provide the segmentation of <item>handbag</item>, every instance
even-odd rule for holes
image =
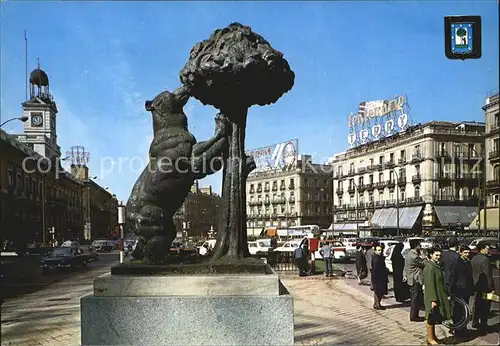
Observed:
[[[429,314],[428,319],[428,323],[431,325],[433,325],[441,323],[442,321],[443,320],[438,307],[434,307],[436,308],[432,308]]]

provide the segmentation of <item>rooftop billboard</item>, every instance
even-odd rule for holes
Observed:
[[[257,167],[252,173],[286,169],[295,168],[297,163],[298,147],[298,139],[293,139],[288,141],[252,150],[246,152],[247,156],[253,156]]]

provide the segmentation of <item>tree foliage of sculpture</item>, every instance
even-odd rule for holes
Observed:
[[[190,90],[190,94],[205,105],[211,105],[217,108],[226,116],[230,123],[228,134],[228,146],[223,155],[224,162],[223,179],[223,192],[224,206],[222,223],[219,227],[217,246],[214,251],[213,259],[229,258],[240,259],[249,256],[247,244],[245,196],[246,178],[255,165],[252,159],[246,157],[244,148],[246,123],[248,108],[254,105],[265,105],[274,103],[294,86],[295,75],[282,53],[276,50],[261,36],[253,32],[250,27],[234,23],[223,29],[216,30],[208,39],[197,44],[192,48],[189,60],[180,73],[181,82]]]

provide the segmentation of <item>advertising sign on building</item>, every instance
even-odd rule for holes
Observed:
[[[356,114],[352,113],[348,115],[348,124],[349,128],[348,141],[349,145],[353,147],[386,137],[405,130],[409,124],[409,109],[406,96],[397,96],[391,100],[381,100],[361,102],[358,106],[358,110]]]
[[[253,172],[260,172],[278,170],[295,168],[297,163],[298,145],[298,139],[294,139],[266,147],[248,151],[246,154],[249,156],[253,156],[257,167]]]

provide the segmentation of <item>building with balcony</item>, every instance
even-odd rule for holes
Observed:
[[[314,164],[310,155],[300,155],[295,168],[268,171],[264,172],[252,172],[248,177],[246,186],[247,218],[247,231],[249,236],[258,236],[263,229],[272,227],[285,229],[290,226],[301,225],[317,225],[321,228],[328,228],[332,222],[331,206],[332,202],[332,181],[331,166],[326,164]]]
[[[485,123],[469,122],[456,123],[452,122],[433,121],[428,123],[413,126],[401,133],[356,147],[334,156],[332,163],[334,167],[334,182],[333,186],[334,206],[334,233],[353,234],[363,230],[369,230],[376,234],[393,234],[397,232],[417,232],[435,229],[453,230],[468,227],[471,221],[477,214],[480,201],[480,168],[484,151],[483,136]]]
[[[223,202],[221,197],[216,193],[214,193],[211,186],[205,187],[199,187],[199,181],[195,181],[188,196],[181,207],[174,216],[174,222],[176,226],[178,237],[191,237],[206,238],[210,231],[216,232],[219,226],[221,219]]]
[[[499,210],[500,206],[500,124],[499,101],[499,93],[498,92],[488,96],[486,100],[485,104],[482,108],[485,113],[485,148],[486,152],[485,159],[485,198],[487,207],[486,210],[482,210],[480,214],[471,226],[471,229],[483,231],[499,231],[500,225],[500,214]]]

